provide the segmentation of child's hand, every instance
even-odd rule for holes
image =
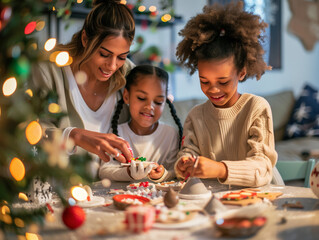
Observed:
[[[187,169],[188,172],[192,173],[193,170],[193,176],[200,178],[215,178],[226,179],[227,177],[227,169],[225,164],[202,156],[199,159],[197,167],[194,170],[193,166]]]
[[[196,161],[191,157],[182,157],[177,164],[176,169],[179,173],[181,175],[185,178],[186,177],[191,173],[194,165],[194,161]]]
[[[150,163],[145,169],[143,163],[141,162],[136,163],[136,161],[131,161],[131,165],[132,166],[128,167],[128,172],[131,177],[136,180],[139,180],[145,178],[149,173],[152,170],[153,166],[154,163]]]
[[[159,165],[156,163],[154,163],[153,168],[149,174],[148,177],[155,180],[161,178],[163,175],[165,171],[165,169],[163,165]]]

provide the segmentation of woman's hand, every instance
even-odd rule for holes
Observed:
[[[179,174],[185,178],[188,176],[191,171],[191,170],[194,165],[195,160],[191,157],[182,157],[178,162],[176,168]]]
[[[99,156],[103,161],[107,162],[110,160],[110,156],[113,157],[120,162],[125,163],[133,157],[131,151],[129,150],[130,146],[128,142],[112,133],[100,133],[87,130],[76,128],[71,131],[70,136],[74,141],[75,145],[81,147],[89,152],[93,153]],[[118,151],[120,149],[121,153]]]
[[[153,168],[149,174],[148,177],[155,180],[158,179],[160,179],[163,175],[165,171],[165,169],[163,165],[159,165],[156,163],[154,163]]]

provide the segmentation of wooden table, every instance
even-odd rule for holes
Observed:
[[[40,235],[44,239],[54,240],[71,239],[134,239],[143,240],[170,239],[174,240],[203,239],[229,239],[231,238],[221,236],[214,228],[212,222],[209,220],[203,224],[183,229],[152,229],[148,232],[143,234],[118,233],[114,234],[96,235],[97,232],[103,230],[104,226],[108,227],[112,226],[116,227],[124,220],[124,212],[110,209],[105,207],[92,208],[86,209],[86,220],[83,226],[74,231],[68,230],[61,221],[61,209],[57,208],[54,213],[56,220],[55,222],[47,223],[41,231]],[[249,239],[261,239],[265,240],[272,239],[284,239],[295,240],[319,239],[319,201],[312,192],[310,188],[268,185],[261,188],[262,191],[280,191],[284,194],[273,203],[278,207],[266,213],[267,223],[259,232]],[[215,181],[204,181],[205,185],[215,193],[223,191],[229,191],[229,186],[222,185]],[[106,194],[109,189],[104,188],[100,182],[97,182],[92,185],[93,191],[95,196],[102,196],[109,200],[111,197]],[[304,205],[304,209],[285,209],[281,206],[287,201],[295,201],[299,201]],[[113,182],[110,188],[124,188],[128,183]],[[200,206],[204,206],[207,201],[199,200],[192,202]],[[232,186],[231,190],[241,189]],[[287,222],[282,223],[283,216]]]

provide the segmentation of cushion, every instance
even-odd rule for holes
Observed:
[[[285,135],[285,139],[288,139],[308,136],[309,137],[319,137],[319,95],[318,90],[307,84],[304,87],[301,93],[299,98],[296,102],[291,116],[286,129]]]
[[[264,97],[268,102],[271,108],[273,117],[273,121],[274,133],[276,142],[283,139],[285,134],[286,127],[290,119],[290,116],[293,110],[295,102],[294,95],[292,91],[290,90],[285,90],[287,91],[282,91],[277,93],[265,96]]]

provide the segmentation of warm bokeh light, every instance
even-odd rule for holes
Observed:
[[[75,78],[76,82],[80,85],[84,84],[87,80],[87,74],[83,71],[77,71],[79,72],[75,73]]]
[[[71,57],[70,59],[69,53],[65,51],[62,51],[58,53],[56,57],[55,61],[58,66],[63,66],[71,64],[70,61]]]
[[[24,31],[24,32],[26,35],[30,34],[35,30],[37,23],[35,21],[31,21],[33,22],[28,23],[25,28]]]
[[[146,10],[146,7],[142,5],[143,6],[139,6],[138,9],[138,11],[143,12]]]
[[[88,195],[87,191],[84,188],[76,186],[74,187],[72,187],[71,192],[72,197],[78,201],[83,201],[87,199]]]
[[[31,97],[33,97],[33,93],[31,89],[28,89],[24,92],[27,94]]]
[[[151,12],[155,12],[157,10],[156,6],[153,6],[153,5],[149,7],[149,11]]]
[[[170,14],[166,14],[162,16],[161,19],[163,22],[167,22],[171,20],[171,15]]]
[[[24,201],[28,201],[29,200],[25,193],[20,192],[18,196],[18,198],[24,200]]]
[[[45,26],[45,22],[44,21],[40,21],[36,23],[36,28],[34,28],[38,31],[41,31]]]
[[[50,103],[52,104],[49,104],[48,108],[49,112],[54,113],[59,113],[61,110],[59,105],[55,103]]]
[[[14,221],[15,225],[18,227],[23,228],[25,225],[23,220],[19,218],[15,218]]]
[[[42,137],[42,128],[40,124],[36,121],[32,121],[26,128],[25,133],[27,139],[30,144],[33,145],[38,143]]]
[[[15,77],[11,77],[6,80],[5,81],[2,88],[3,94],[5,96],[9,96],[11,95],[16,91],[17,87],[17,81]]]
[[[44,49],[47,51],[51,51],[55,46],[57,41],[56,42],[56,38],[51,38],[47,40],[44,45]]]
[[[126,5],[127,3],[127,1],[125,0],[121,0],[120,3],[121,4]]]
[[[20,159],[16,158],[13,158],[11,161],[9,168],[11,174],[16,181],[20,181],[24,178],[25,174],[25,167],[23,163]]]
[[[4,215],[11,213],[10,212],[10,210],[8,206],[5,205],[1,207],[1,214]]]
[[[37,234],[27,232],[25,235],[26,235],[26,239],[29,240],[39,240],[38,236],[37,235]]]
[[[10,215],[3,215],[1,220],[7,224],[9,225],[12,224],[12,219]]]
[[[37,50],[38,46],[37,43],[33,43],[29,45],[29,48],[33,50]]]
[[[82,0],[77,0],[77,3],[80,4],[84,1]]]

